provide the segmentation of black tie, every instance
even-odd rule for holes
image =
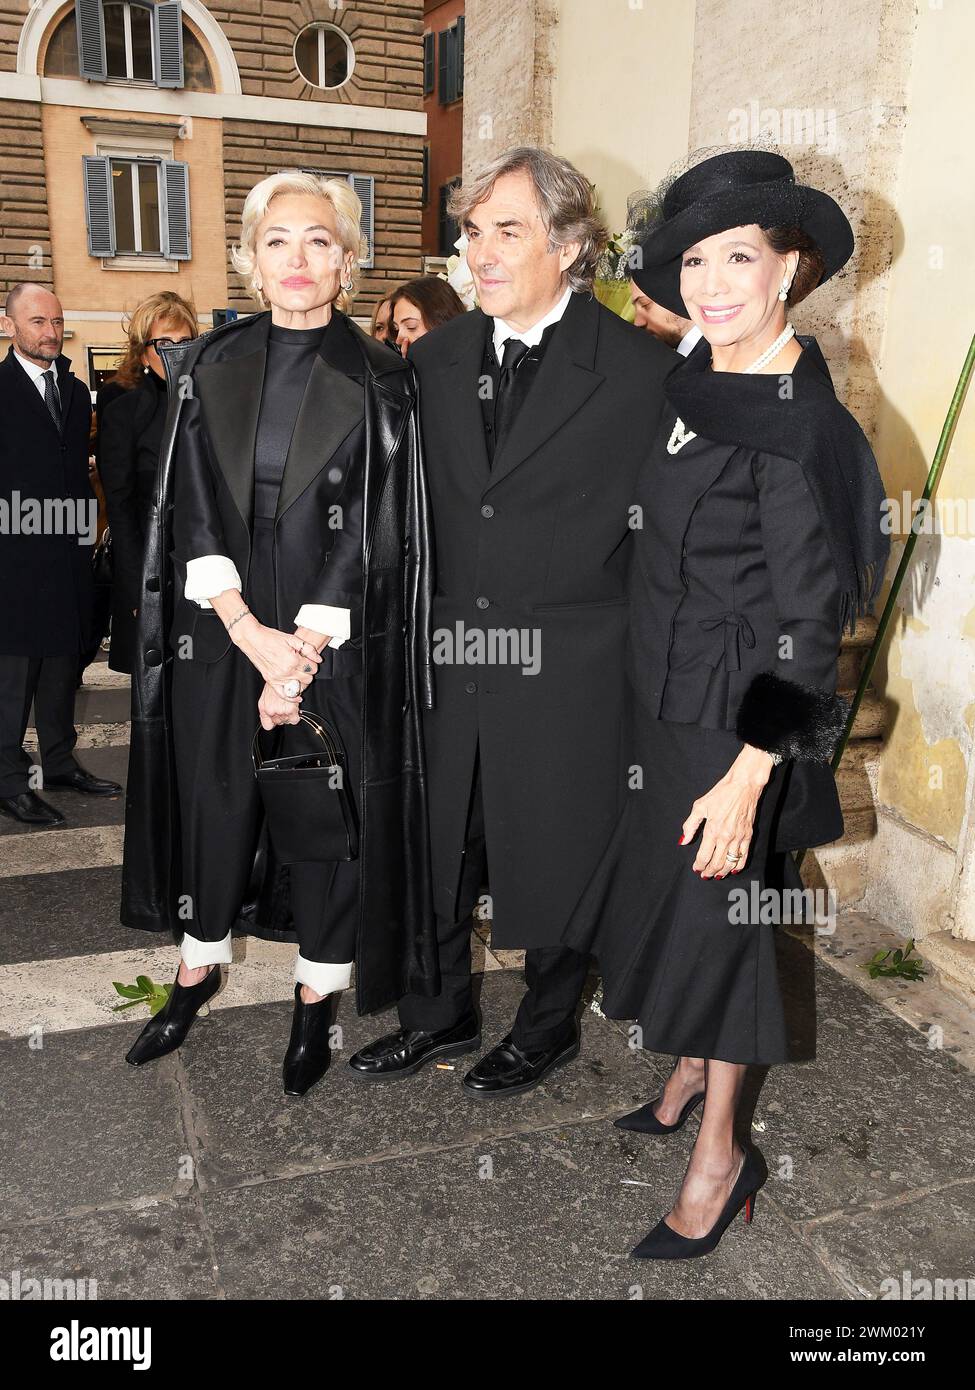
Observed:
[[[44,371],[44,388],[45,402],[56,426],[60,431],[61,423],[61,407],[60,396],[53,371],[49,369]]]
[[[520,403],[515,390],[516,370],[530,349],[524,342],[516,338],[508,338],[504,344],[499,383],[494,411],[494,452],[499,449],[505,435],[510,428]]]

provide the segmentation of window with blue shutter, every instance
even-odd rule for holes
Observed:
[[[145,257],[149,259],[190,260],[191,251],[188,165],[183,162],[148,156],[123,157],[100,155],[83,157],[83,178],[89,254],[100,258]]]
[[[107,73],[106,48],[102,0],[75,0],[75,9],[80,77],[92,80],[105,80]]]
[[[89,254],[98,257],[109,257],[115,255],[115,231],[110,162],[107,156],[83,156],[83,169],[85,208]]]
[[[360,261],[361,268],[372,268],[374,264],[374,176],[352,174],[349,179],[362,204],[361,230],[367,246],[366,254]]]
[[[153,33],[153,53],[154,79],[157,86],[164,88],[183,88],[183,58],[181,0],[161,0],[152,7]]]
[[[436,32],[429,32],[424,35],[424,82],[423,89],[424,95],[429,95],[435,90],[436,80]]]
[[[177,161],[163,160],[162,165],[162,184],[163,202],[161,212],[163,255],[170,259],[190,259],[191,254],[188,163]]]
[[[455,81],[456,31],[451,28],[441,31],[439,38],[439,89],[438,96],[440,104],[447,104],[455,100]]]
[[[462,16],[454,25],[440,32],[439,39],[439,100],[441,104],[449,104],[459,99],[463,91],[463,44],[464,22]]]
[[[79,76],[92,81],[112,80],[150,82],[161,88],[180,89],[184,84],[181,0],[87,0],[74,0],[79,58]]]
[[[465,30],[465,16],[459,16],[456,23],[456,74],[455,93],[458,98],[463,95],[464,87],[464,52]]]

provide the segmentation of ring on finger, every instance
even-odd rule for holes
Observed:
[[[294,699],[300,694],[300,683],[296,680],[290,680],[282,685],[282,692],[286,698]]]

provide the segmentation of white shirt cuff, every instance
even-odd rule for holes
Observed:
[[[209,599],[227,590],[242,590],[242,582],[236,567],[228,557],[220,555],[209,555],[187,561],[184,596],[187,600],[194,601],[202,608],[212,608]]]
[[[338,648],[351,636],[351,614],[349,609],[322,605],[306,604],[301,607],[295,618],[295,627],[305,627],[324,635],[331,635],[330,647]]]
[[[350,986],[353,963],[338,964],[314,962],[308,960],[299,953],[296,959],[295,978],[297,983],[306,984],[317,993],[325,995],[346,989]]]
[[[188,933],[184,934],[180,946],[180,954],[182,959],[190,969],[218,963],[232,963],[232,947],[231,934],[229,931],[224,938],[218,941],[204,941],[194,937]]]

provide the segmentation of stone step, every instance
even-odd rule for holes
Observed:
[[[885,732],[887,716],[886,703],[869,685],[857,713],[851,733],[851,740],[874,739],[882,738]],[[841,688],[840,692],[848,701],[852,701],[855,690]]]
[[[838,683],[840,688],[853,690],[857,687],[865,658],[876,634],[877,624],[874,618],[864,618],[859,621],[853,634],[845,633],[842,639],[838,662]]]
[[[874,800],[871,773],[875,774],[882,747],[881,739],[862,739],[848,745],[836,775],[836,779],[841,805],[845,814],[860,810],[873,810]]]
[[[852,648],[865,649],[871,647],[877,632],[877,620],[870,616],[859,619],[853,633],[845,632],[843,636],[841,645],[844,650]]]
[[[940,983],[956,997],[970,1004],[975,1002],[975,942],[956,938],[949,931],[943,930],[927,936],[918,942],[918,953],[935,969]]]

